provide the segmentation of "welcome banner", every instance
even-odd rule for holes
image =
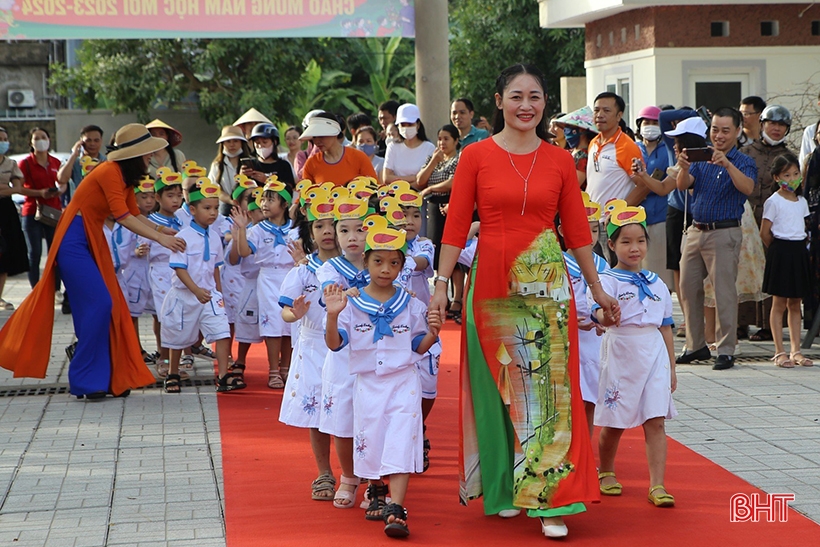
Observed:
[[[0,39],[74,39],[246,37],[345,37],[414,36],[414,0],[0,0]]]

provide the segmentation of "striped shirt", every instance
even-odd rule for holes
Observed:
[[[741,220],[747,196],[736,188],[727,170],[719,165],[706,162],[693,162],[689,173],[694,177],[693,194],[690,206],[694,221],[701,223],[710,223],[728,220]],[[745,175],[753,180],[757,185],[757,166],[753,160],[733,147],[726,155],[730,162]]]

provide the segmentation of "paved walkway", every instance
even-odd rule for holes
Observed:
[[[15,379],[6,371],[0,371],[0,545],[35,547],[91,547],[123,545],[143,547],[216,547],[225,545],[224,506],[219,425],[211,362],[197,358],[194,380],[197,389],[188,388],[179,396],[166,396],[156,387],[136,391],[128,398],[95,403],[79,402],[67,394],[67,365],[64,349],[73,339],[72,319],[57,312],[50,365],[45,380]],[[709,365],[679,366],[675,400],[680,416],[668,424],[669,433],[675,439],[769,493],[795,493],[794,508],[820,523],[820,368],[778,369],[768,360],[773,353],[773,344],[743,342],[738,365],[727,371],[713,371]],[[29,291],[25,275],[8,280],[4,298],[18,305]],[[143,344],[152,348],[148,320],[143,320]],[[805,354],[820,363],[817,345]],[[0,312],[0,323],[4,323],[10,312]],[[675,317],[680,320],[680,309],[675,307]],[[679,351],[683,339],[675,340]]]

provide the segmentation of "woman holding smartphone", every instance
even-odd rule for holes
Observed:
[[[61,160],[49,154],[50,144],[50,136],[47,130],[35,126],[30,132],[30,154],[19,162],[19,168],[23,175],[23,185],[19,193],[26,197],[22,209],[22,225],[28,249],[29,272],[28,277],[32,289],[40,279],[40,264],[42,253],[42,242],[44,238],[48,248],[51,248],[55,228],[36,219],[38,207],[47,206],[58,210],[62,209],[60,195],[66,191],[68,184],[58,185],[57,175]],[[58,270],[55,276],[55,289],[59,301],[61,297],[59,291],[61,284]],[[71,312],[65,305],[63,311]]]

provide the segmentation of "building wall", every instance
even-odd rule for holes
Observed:
[[[628,122],[634,127],[634,113],[643,106],[667,103],[677,106],[686,105],[696,108],[692,82],[699,79],[732,79],[739,74],[745,76],[747,82],[743,95],[759,95],[771,103],[781,104],[791,110],[794,118],[793,133],[807,124],[815,123],[820,116],[816,106],[817,95],[820,90],[820,55],[816,47],[796,46],[792,47],[680,48],[655,48],[586,61],[587,83],[587,99],[591,103],[596,94],[604,90],[615,74],[630,75],[631,102],[633,106]]]
[[[644,8],[621,13],[586,24],[586,59],[596,59],[656,47],[670,48],[695,47],[735,47],[748,46],[757,47],[814,45],[820,47],[820,36],[812,36],[812,22],[820,20],[820,6],[811,7],[804,4],[789,4],[767,5],[664,6]],[[728,36],[711,37],[711,22],[728,21]],[[762,21],[777,21],[778,32],[776,36],[761,36],[761,25]]]

